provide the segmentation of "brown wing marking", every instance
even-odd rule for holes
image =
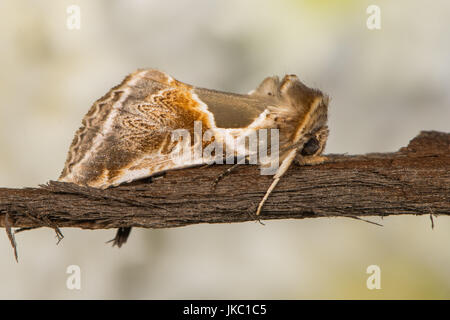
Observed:
[[[190,86],[173,79],[162,73],[152,70],[143,70],[135,73],[127,77],[122,84],[113,89],[104,97],[96,102],[83,120],[83,127],[79,129],[74,139],[65,168],[61,176],[60,181],[67,181],[99,187],[104,187],[123,182],[128,176],[135,180],[175,166],[170,152],[175,146],[168,141],[168,137],[174,129],[187,129],[193,138],[194,121],[202,121],[203,132],[214,126],[209,115],[203,108],[200,101],[192,94]]]

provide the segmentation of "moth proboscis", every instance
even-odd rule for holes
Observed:
[[[323,152],[328,134],[327,119],[328,97],[318,90],[307,87],[294,75],[286,75],[281,80],[276,76],[268,77],[254,90],[246,94],[236,94],[201,88],[183,83],[158,70],[144,69],[130,74],[121,83],[95,102],[82,121],[82,126],[76,133],[69,151],[67,159],[59,180],[99,188],[105,188],[155,175],[168,170],[184,168],[203,164],[226,157],[225,151],[207,156],[187,157],[179,151],[182,142],[173,140],[173,131],[186,130],[195,140],[196,128],[200,125],[202,134],[208,131],[215,137],[209,141],[202,140],[190,146],[192,153],[199,147],[206,148],[214,141],[225,145],[224,149],[232,148],[233,139],[251,137],[260,129],[278,129],[279,154],[277,160],[279,164],[272,181],[256,212],[258,216],[270,194],[295,159],[301,164],[317,164],[324,161]],[[119,246],[124,243],[130,231],[122,227],[113,242]],[[234,156],[249,155],[249,148],[246,144],[243,148],[234,150]],[[260,160],[260,166],[268,166]]]

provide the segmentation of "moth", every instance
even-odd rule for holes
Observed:
[[[94,103],[82,121],[82,125],[75,134],[64,168],[58,180],[98,188],[105,188],[148,177],[170,170],[210,163],[214,159],[228,157],[224,152],[216,152],[209,157],[203,155],[187,158],[174,151],[180,148],[182,142],[173,139],[173,131],[186,130],[194,139],[199,123],[202,135],[208,130],[215,137],[209,141],[202,140],[190,146],[192,153],[198,147],[208,148],[212,141],[228,146],[235,137],[249,137],[260,129],[277,129],[279,150],[278,157],[278,166],[270,185],[255,214],[260,214],[264,203],[283,175],[294,161],[306,166],[321,163],[326,159],[322,155],[328,135],[327,118],[329,98],[319,90],[307,87],[294,75],[286,75],[281,80],[276,76],[268,77],[254,90],[246,94],[236,94],[196,87],[179,81],[160,71],[153,69],[141,69],[129,75],[119,84]],[[131,228],[120,228],[113,242],[119,246],[125,242]],[[234,156],[242,156],[241,152],[248,152],[248,148],[234,150]],[[260,162],[261,167],[268,164]]]

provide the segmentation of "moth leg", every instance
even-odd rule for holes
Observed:
[[[208,168],[216,164],[214,163],[210,163],[212,164],[207,164],[201,165],[200,169],[201,167],[203,169],[204,168]]]
[[[235,161],[233,162],[237,162],[229,168],[225,170],[216,178],[212,185],[212,190],[216,190],[214,189],[216,188],[218,183],[225,177],[231,173],[233,171],[241,164],[244,164],[250,158],[250,154],[248,155],[247,154],[243,160],[245,161],[242,163],[242,159],[241,161]],[[207,165],[205,166],[209,166],[211,165]],[[236,158],[234,159],[236,160]]]
[[[155,179],[154,180],[164,177],[166,175],[166,171],[161,171],[163,172],[159,172],[151,176],[151,178]]]
[[[328,158],[324,156],[320,156],[306,157],[300,156],[295,159],[295,163],[298,165],[302,166],[303,165],[315,165],[324,163],[327,159]]]
[[[234,165],[222,172],[215,180],[212,185],[212,189],[215,190],[215,187],[216,189],[218,183],[226,176],[230,174],[232,171],[236,169],[239,164],[234,164]]]
[[[266,192],[265,196],[263,198],[259,204],[256,213],[257,217],[259,215],[262,209],[264,204],[267,200],[269,196],[272,192],[280,180],[281,178],[288,169],[294,160],[297,153],[297,149],[292,149],[289,153],[285,159],[284,159],[273,178],[274,180]]]

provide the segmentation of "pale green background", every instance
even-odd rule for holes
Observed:
[[[0,187],[34,186],[59,176],[74,132],[92,103],[136,68],[156,67],[185,82],[205,87],[240,92],[251,91],[266,75],[295,73],[307,84],[321,89],[331,96],[329,124],[331,132],[326,153],[357,153],[395,151],[421,130],[450,131],[450,72],[450,1],[296,1],[292,0],[162,1],[34,1],[0,0]],[[6,233],[0,233],[0,298],[244,298],[248,299],[349,298],[450,298],[450,217],[437,217],[433,231],[428,215],[373,220],[385,225],[381,227],[350,219],[315,219],[299,221],[268,221],[264,227],[254,222],[230,225],[200,225],[168,230],[134,230],[127,244],[120,250],[104,243],[114,236],[114,231],[87,231],[64,229],[65,238],[58,246],[51,228],[17,234],[20,263],[15,262]],[[80,265],[82,274],[82,291],[71,291],[66,288],[66,267],[73,264]],[[382,29],[374,32],[366,28],[366,7],[375,3],[381,7]],[[373,263],[381,267],[381,290],[367,290],[365,269]],[[81,7],[81,30],[66,29],[66,7],[75,3]]]

